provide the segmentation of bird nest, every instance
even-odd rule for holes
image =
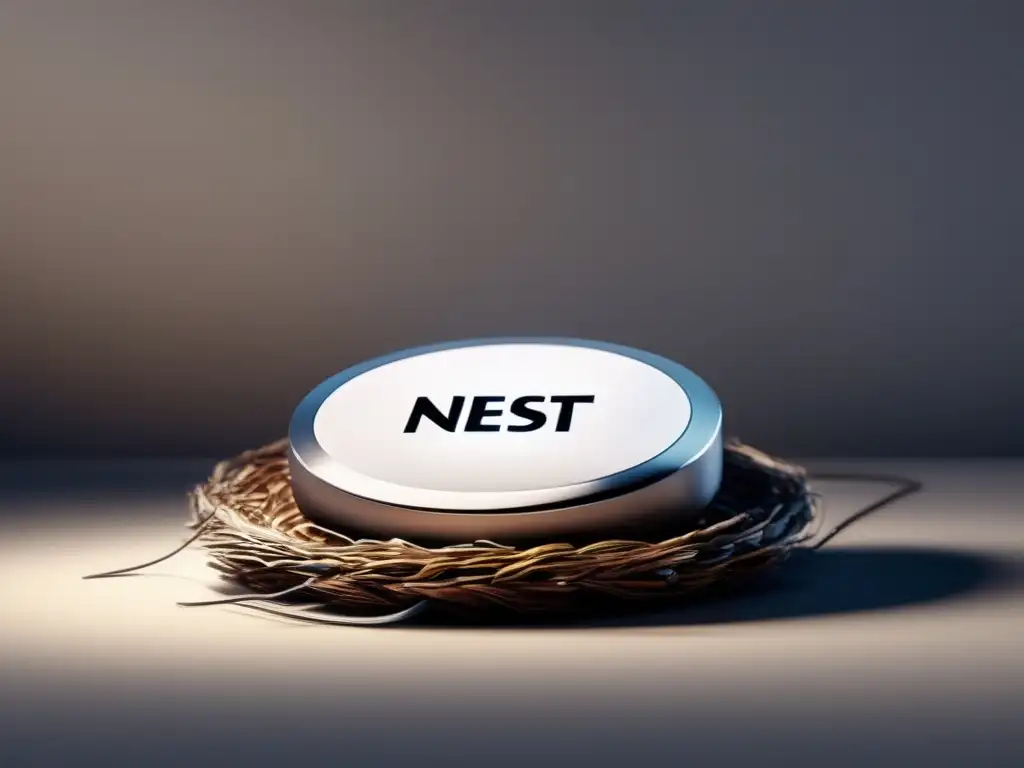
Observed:
[[[313,523],[302,514],[291,491],[286,441],[281,441],[219,463],[208,480],[190,493],[192,537],[205,549],[212,567],[250,594],[206,603],[252,601],[317,610],[319,616],[343,613],[345,622],[382,623],[414,613],[428,605],[477,615],[490,609],[520,613],[566,612],[597,605],[677,601],[716,585],[736,582],[778,562],[809,536],[808,530],[818,511],[817,496],[810,491],[804,470],[735,441],[725,445],[722,487],[694,529],[673,531],[671,536],[647,540],[607,540],[588,543],[552,542],[526,548],[485,541],[434,547],[396,539],[383,541],[352,538]]]

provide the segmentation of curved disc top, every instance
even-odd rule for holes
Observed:
[[[718,436],[722,413],[716,396],[702,380],[683,366],[661,357],[619,345],[573,339],[515,338],[453,342],[412,349],[372,360],[333,376],[314,389],[297,407],[289,430],[293,456],[308,472],[343,492],[386,504],[439,511],[495,511],[567,505],[597,495],[623,491],[658,480],[697,460]]]

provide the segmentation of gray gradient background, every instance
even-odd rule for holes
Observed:
[[[0,476],[0,764],[13,766],[552,765],[1022,766],[1024,697],[1022,580],[1024,461],[1024,382],[1022,131],[1022,3],[417,1],[0,0],[0,459]],[[105,457],[220,456],[282,435],[294,405],[316,382],[346,366],[401,347],[463,336],[569,334],[635,345],[681,360],[720,392],[730,432],[819,469],[896,471],[922,479],[926,488],[736,600],[581,626],[478,628],[433,624],[377,629],[291,625],[228,607],[180,609],[175,600],[211,597],[201,551],[193,549],[137,578],[82,582],[80,575],[151,559],[182,539],[183,491],[210,471],[210,459],[136,461]],[[880,496],[875,484],[822,486],[831,524]],[[992,461],[826,461],[823,456],[1004,456]],[[56,464],[53,455],[96,458]]]
[[[676,358],[705,376],[725,402],[729,431],[776,452],[799,455],[1018,455],[1024,452],[1024,320],[1022,247],[1022,5],[1016,2],[647,2],[64,2],[5,0],[0,5],[0,451],[8,455],[218,455],[280,436],[299,397],[323,378],[365,358],[423,342],[495,334],[571,334],[636,345]]]

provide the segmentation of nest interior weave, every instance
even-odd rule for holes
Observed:
[[[407,610],[426,603],[457,611],[494,609],[524,613],[574,610],[586,606],[679,600],[715,585],[743,579],[777,562],[808,537],[809,525],[817,516],[816,496],[809,491],[805,471],[733,440],[726,445],[722,486],[696,529],[673,531],[669,537],[606,540],[587,543],[555,542],[519,547],[481,541],[449,546],[429,546],[402,540],[358,540],[307,521],[292,496],[286,451],[288,442],[283,440],[217,464],[210,478],[191,492],[191,521],[212,565],[228,579],[260,595],[276,597],[289,590],[287,599],[360,616]]]

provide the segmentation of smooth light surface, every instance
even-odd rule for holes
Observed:
[[[784,570],[769,590],[722,603],[574,627],[481,629],[436,625],[373,629],[296,625],[235,607],[180,609],[174,601],[213,597],[200,553],[189,551],[143,576],[80,582],[80,575],[145,560],[164,552],[184,535],[182,488],[205,475],[210,463],[189,464],[0,464],[0,618],[0,763],[14,765],[120,764],[277,766],[297,762],[389,766],[401,761],[549,765],[784,764],[799,766],[986,766],[1014,768],[1024,763],[1024,670],[1019,659],[1024,617],[1019,587],[1024,546],[1024,463],[809,463],[814,468],[907,473],[926,481],[925,492],[851,528],[810,562]],[[820,483],[828,504],[828,523],[835,523],[887,490],[882,485]]]
[[[316,438],[330,458],[365,478],[403,487],[416,494],[426,491],[504,493],[580,485],[633,468],[661,454],[680,438],[690,421],[691,405],[683,388],[662,371],[641,361],[602,350],[551,344],[500,344],[444,350],[402,359],[364,373],[343,384],[319,407],[314,424]],[[546,415],[546,424],[532,432],[509,432],[508,427],[525,423],[507,411],[513,399],[524,395],[549,396],[594,395],[594,402],[576,405],[569,431],[555,431],[560,406],[549,402],[530,405]],[[417,396],[426,396],[446,414],[455,395],[466,397],[456,432],[448,432],[423,418],[416,433],[403,432]],[[468,432],[464,430],[474,395],[501,396],[506,401],[488,406],[502,413],[484,419],[485,425],[501,427],[499,432]],[[418,506],[433,506],[416,497]]]

